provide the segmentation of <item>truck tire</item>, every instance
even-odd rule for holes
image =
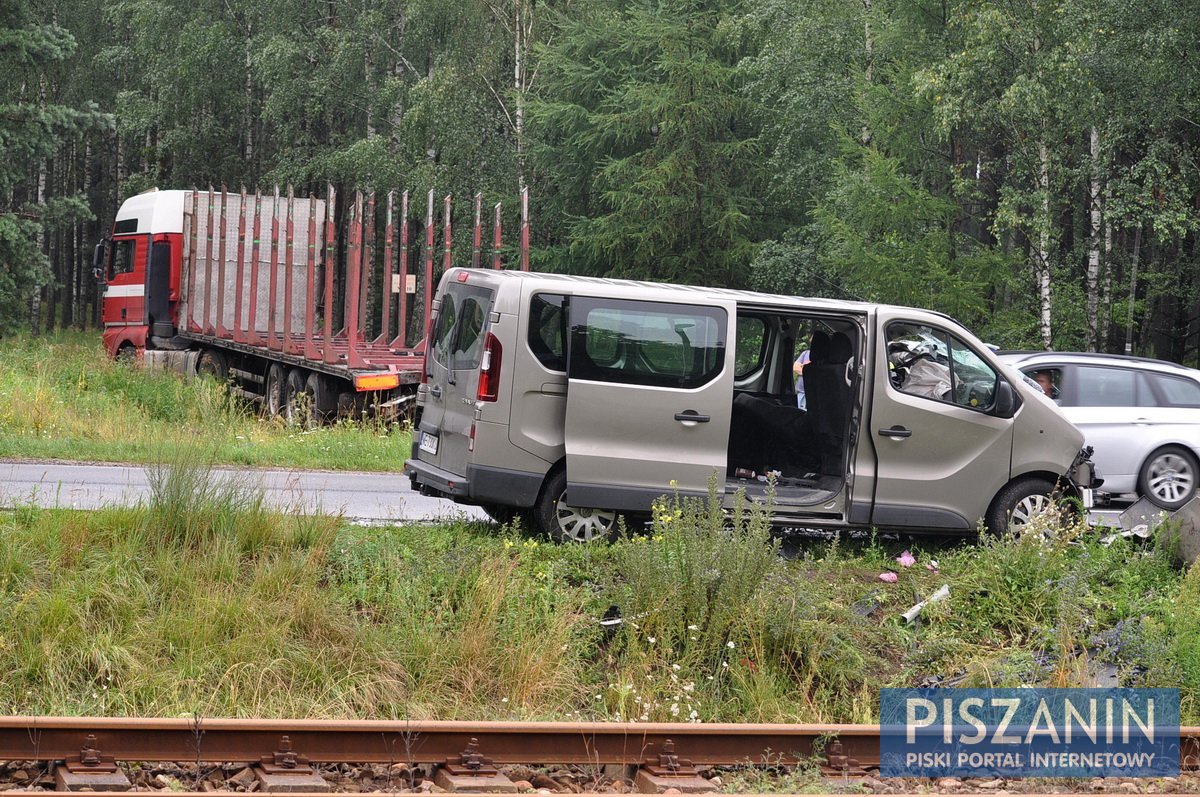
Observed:
[[[289,425],[307,426],[310,415],[310,400],[306,393],[305,389],[307,378],[305,369],[293,368],[287,371],[284,393],[284,417]]]
[[[267,371],[264,384],[264,412],[267,417],[272,418],[279,416],[284,410],[286,403],[286,391],[287,373],[285,367],[278,363],[271,363]]]
[[[338,393],[332,382],[332,378],[324,374],[316,372],[310,372],[307,377],[305,384],[305,393],[309,398],[309,404],[313,420],[319,422],[326,422],[336,417],[338,408]]]
[[[985,519],[985,524],[989,533],[998,537],[1010,532],[1017,532],[1035,516],[1041,513],[1054,508],[1057,502],[1054,496],[1055,485],[1046,478],[1030,476],[1018,479],[1006,486],[998,493],[988,510]]]
[[[228,364],[225,356],[222,352],[206,348],[200,355],[196,367],[198,376],[211,376],[222,381],[228,377]]]
[[[1196,495],[1198,474],[1197,460],[1191,452],[1182,446],[1170,445],[1156,450],[1147,459],[1140,469],[1137,487],[1139,494],[1147,498],[1158,507],[1171,511],[1178,509],[1187,503]]]
[[[557,541],[587,543],[611,539],[617,529],[617,515],[616,511],[582,507],[577,507],[567,504],[564,499],[567,483],[565,470],[558,470],[550,476],[530,514],[536,530],[548,535]]]

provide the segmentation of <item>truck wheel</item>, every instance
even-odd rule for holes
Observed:
[[[228,365],[224,354],[218,351],[207,349],[200,354],[196,367],[198,376],[211,376],[222,381],[228,376]]]
[[[1142,466],[1138,480],[1138,492],[1160,508],[1173,511],[1180,508],[1196,495],[1198,470],[1196,458],[1191,452],[1181,446],[1166,446],[1153,452]]]
[[[309,403],[313,419],[319,422],[324,422],[336,417],[338,406],[338,394],[331,382],[331,378],[318,372],[310,372],[305,383],[305,393],[309,398]]]
[[[310,414],[310,400],[305,391],[306,381],[306,372],[299,368],[292,368],[287,373],[284,392],[284,417],[289,425],[307,425]]]
[[[1014,481],[1005,487],[998,493],[988,510],[985,520],[986,529],[994,536],[1002,536],[1010,531],[1019,532],[1020,527],[1028,523],[1036,516],[1049,510],[1055,510],[1056,502],[1052,495],[1056,486],[1048,480],[1040,477],[1027,477]]]
[[[287,376],[286,369],[280,363],[271,363],[266,374],[264,389],[264,410],[267,417],[273,418],[278,416],[284,409],[286,401],[286,386]]]
[[[550,477],[531,512],[537,530],[558,541],[585,543],[609,539],[617,529],[616,511],[572,506],[564,501],[567,483],[565,470],[559,470]]]

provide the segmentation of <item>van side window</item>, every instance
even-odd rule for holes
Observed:
[[[901,392],[952,403],[973,409],[986,410],[992,406],[999,377],[994,369],[957,337],[946,332],[922,324],[892,323],[887,329],[889,374],[892,385]]]
[[[435,360],[444,365],[448,364],[448,360],[452,335],[457,319],[455,296],[448,291],[443,297],[440,308],[437,314],[436,325],[433,336],[434,343],[433,352]]]
[[[698,387],[712,381],[723,371],[728,321],[725,311],[719,308],[575,296],[570,305],[571,337],[569,376],[577,379],[687,389]]]
[[[528,341],[531,350],[537,359],[549,370],[561,372],[566,371],[566,332],[567,322],[566,315],[567,297],[559,294],[538,293],[531,298],[529,318]]]
[[[767,340],[766,323],[761,317],[738,315],[737,321],[735,364],[735,378],[741,378],[747,376],[761,368]]]

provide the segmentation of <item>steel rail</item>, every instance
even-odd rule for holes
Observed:
[[[825,757],[827,742],[836,737],[841,754],[867,767],[879,764],[878,726],[864,725],[704,724],[664,723],[372,721],[111,718],[0,716],[0,760],[57,760],[78,757],[89,743],[103,756],[122,761],[253,761],[281,749],[281,741],[286,735],[293,751],[314,763],[343,762],[370,763],[433,763],[455,759],[475,739],[480,753],[496,764],[634,764],[659,757],[669,739],[677,756],[703,766],[754,764],[793,764]]]
[[[391,721],[2,716],[0,720],[0,760],[62,760],[76,758],[89,746],[106,758],[121,761],[221,762],[254,761],[286,748],[314,763],[435,763],[454,760],[475,740],[480,754],[497,764],[639,764],[670,751],[698,766],[818,763],[828,771],[878,767],[881,758],[878,725],[822,724],[721,724],[667,723]],[[1200,726],[1180,727],[1180,761],[1183,770],[1200,770]]]

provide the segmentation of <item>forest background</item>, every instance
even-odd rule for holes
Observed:
[[[222,0],[0,0],[0,332],[93,326],[99,317],[90,255],[123,198],[152,187],[296,185],[297,192],[356,187],[456,195],[456,226],[471,223],[469,198],[477,191],[515,211],[521,188],[531,191],[534,269],[735,287],[926,306],[950,313],[1000,347],[1127,351],[1200,365],[1200,170],[1200,3],[1190,0]]]

